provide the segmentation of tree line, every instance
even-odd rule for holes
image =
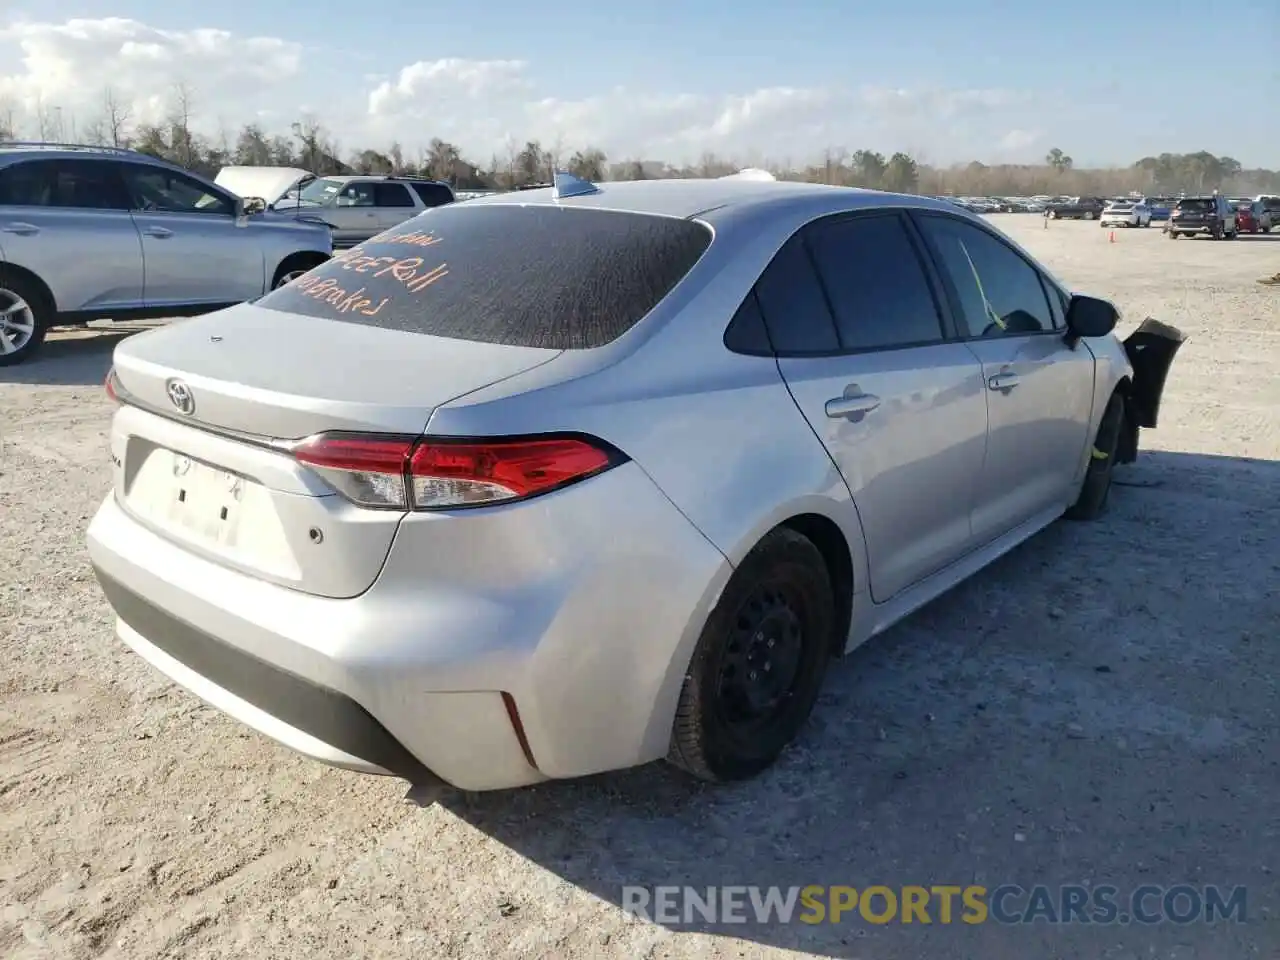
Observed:
[[[799,167],[789,162],[744,163],[708,151],[694,164],[682,165],[639,159],[615,159],[594,146],[566,152],[560,143],[511,140],[483,164],[465,156],[457,145],[436,137],[426,146],[409,154],[398,142],[383,148],[367,147],[345,150],[317,118],[307,116],[291,124],[289,134],[273,133],[253,123],[209,137],[193,130],[194,106],[190,88],[178,83],[172,93],[165,121],[133,123],[129,106],[110,89],[105,91],[98,116],[82,126],[64,120],[62,110],[38,105],[33,122],[17,123],[13,111],[0,108],[0,139],[63,140],[129,148],[174,162],[210,177],[227,164],[300,167],[320,175],[360,173],[415,175],[446,181],[458,189],[511,189],[549,180],[553,170],[563,169],[592,181],[724,176],[748,165],[766,167],[779,178],[912,193],[967,196],[1116,195],[1137,191],[1149,194],[1205,193],[1217,189],[1229,195],[1280,194],[1280,170],[1246,169],[1237,160],[1205,151],[1145,157],[1126,167],[1080,169],[1060,147],[1049,150],[1041,164],[958,164],[938,167],[901,151],[887,156],[875,150],[827,149],[818,163]]]

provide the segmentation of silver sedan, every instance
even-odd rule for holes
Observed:
[[[700,778],[729,781],[763,772],[803,730],[831,659],[864,642],[1063,516],[1092,520],[1104,511],[1115,465],[1137,456],[1139,429],[1155,427],[1161,390],[1182,335],[1150,320],[1122,345],[1111,303],[1070,292],[1041,265],[982,219],[941,200],[751,178],[595,184],[558,176],[556,186],[437,208],[399,225],[256,301],[127,339],[117,347],[107,388],[120,404],[111,432],[114,484],[88,531],[90,554],[125,644],[181,685],[257,730],[316,759],[355,770],[484,791],[669,759]]]

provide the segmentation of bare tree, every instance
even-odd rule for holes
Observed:
[[[174,84],[169,119],[172,129],[171,144],[178,160],[183,166],[193,167],[195,158],[195,145],[191,129],[191,122],[194,106],[192,90],[186,82],[181,80]]]
[[[103,97],[103,113],[104,133],[112,147],[121,147],[127,145],[127,126],[131,118],[131,111],[127,103],[119,99],[114,89],[108,85],[105,89]]]

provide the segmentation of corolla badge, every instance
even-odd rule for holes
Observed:
[[[195,410],[195,400],[190,387],[183,380],[172,378],[166,382],[166,391],[169,399],[175,408],[184,415],[192,415]]]

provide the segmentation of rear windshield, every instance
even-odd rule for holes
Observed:
[[[712,240],[707,227],[689,220],[625,212],[545,206],[450,204],[420,214],[356,247],[338,253],[327,263],[256,301],[269,309],[415,333],[505,345],[561,349],[601,347],[621,336],[658,304],[695,264]]]
[[[1209,199],[1183,199],[1178,201],[1177,208],[1180,210],[1213,211],[1214,207],[1214,202]]]

